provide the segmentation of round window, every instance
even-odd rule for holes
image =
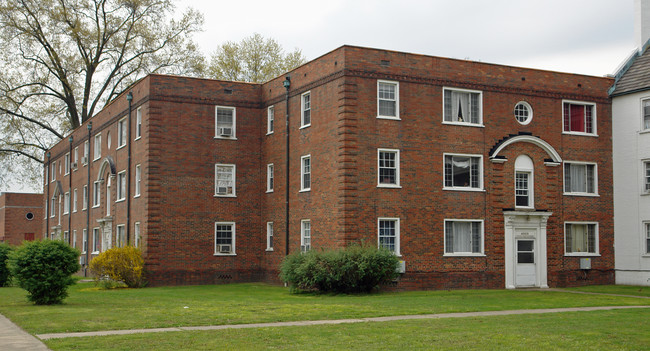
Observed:
[[[526,102],[523,101],[516,104],[514,110],[514,115],[516,119],[519,123],[524,125],[528,124],[532,120],[533,114],[531,106]]]
[[[29,220],[33,220],[34,216],[35,215],[31,212],[28,212],[26,215],[26,219]]]

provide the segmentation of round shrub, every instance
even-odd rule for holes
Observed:
[[[390,251],[369,246],[352,245],[342,250],[310,251],[304,254],[298,253],[291,254],[285,258],[281,266],[281,279],[291,284],[292,288],[297,290],[343,293],[352,293],[369,292],[376,288],[382,283],[395,279],[399,275],[396,271],[399,261],[397,257]]]
[[[11,273],[18,281],[19,286],[28,291],[28,300],[40,305],[59,304],[68,295],[67,288],[76,282],[71,276],[81,268],[78,262],[80,252],[61,241],[55,240],[40,241],[24,242],[10,254],[9,265]]]
[[[141,252],[138,248],[132,246],[128,246],[121,248],[113,248],[101,253],[90,262],[89,268],[97,283],[104,279],[108,279],[114,283],[119,282],[123,282],[127,287],[134,288],[142,287],[145,285],[144,278],[144,262]],[[104,285],[108,287],[116,285],[110,283]]]
[[[9,255],[12,250],[8,244],[4,243],[0,243],[0,287],[8,286],[10,282],[11,278],[10,272],[8,266],[8,259]]]

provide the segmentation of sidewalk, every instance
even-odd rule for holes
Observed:
[[[4,351],[19,351],[23,350],[30,351],[34,350],[38,351],[43,350],[49,350],[41,341],[21,329],[4,316],[0,314],[0,349]]]

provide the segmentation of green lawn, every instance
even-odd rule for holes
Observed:
[[[286,288],[261,284],[242,284],[103,290],[96,289],[92,283],[80,283],[70,288],[70,295],[61,306],[35,306],[27,302],[24,290],[17,288],[0,288],[0,312],[32,334],[82,331],[232,324],[302,320],[334,319],[417,314],[541,308],[624,305],[650,305],[650,299],[596,295],[581,295],[551,291],[513,290],[480,290],[424,291],[362,295],[333,295],[291,294]]]
[[[650,309],[626,310],[499,316],[490,317],[358,323],[354,324],[206,331],[193,331],[101,337],[73,338],[49,340],[45,343],[53,350],[159,350],[322,350],[426,350],[437,349],[490,350],[646,350],[650,344],[650,335],[645,328],[638,328],[650,321]]]
[[[637,296],[643,296],[650,297],[650,286],[635,286],[613,285],[596,285],[594,286],[589,286],[574,288],[567,288],[567,290],[574,290],[588,292],[603,293],[624,295]]]

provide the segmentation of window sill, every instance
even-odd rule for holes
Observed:
[[[64,173],[64,176],[68,176],[70,174],[69,170],[67,173]]]
[[[101,206],[99,205],[93,205],[92,207],[93,209],[98,208]]]
[[[569,135],[581,136],[598,137],[598,135],[593,133],[577,132],[563,131],[562,134]]]
[[[125,198],[121,198],[123,199],[118,199],[114,202],[116,203],[123,202],[125,201]]]
[[[125,144],[123,145],[121,145],[116,148],[116,151],[122,149],[127,145]]]
[[[91,252],[91,255],[97,255],[101,252],[99,251],[95,251]]]
[[[589,193],[570,193],[564,192],[563,195],[567,196],[571,196],[588,197],[600,197],[600,195],[596,193],[595,194]]]
[[[234,195],[223,195],[215,194],[214,197],[227,198],[235,198],[238,196]]]
[[[214,253],[214,256],[237,256],[236,253]]]
[[[274,132],[267,132],[266,135],[268,136],[274,134]]]
[[[264,251],[268,252],[272,252],[275,250],[272,248],[268,248]]]
[[[97,161],[101,159],[101,155],[98,157],[93,159],[93,162]]]
[[[378,183],[377,188],[394,188],[398,189],[403,187],[402,186],[398,184],[379,184]]]
[[[472,127],[484,128],[486,126],[482,124],[481,124],[462,122],[457,122],[445,121],[443,120],[442,124],[451,125],[461,126]]]
[[[565,257],[599,257],[602,256],[598,253],[565,253]]]
[[[237,138],[235,137],[227,137],[215,136],[214,139],[229,140],[237,140]]]
[[[443,187],[443,190],[452,191],[456,191],[475,192],[485,192],[485,189],[481,188],[473,188],[455,187]]]
[[[266,193],[273,193],[274,191],[272,188],[271,190],[267,190]]]
[[[139,136],[135,138],[134,141],[140,140],[141,138],[141,136]]]
[[[400,120],[402,119],[398,116],[383,116],[379,115],[375,117],[378,119],[393,120]]]
[[[306,124],[308,125],[304,125],[299,128],[299,129],[303,129],[307,128],[311,126],[311,124]]]
[[[83,208],[82,211],[86,211],[87,209],[88,208]]]
[[[311,188],[306,188],[308,189],[302,189],[298,192],[301,193],[306,192],[310,192],[311,190]]]
[[[135,194],[133,198],[138,198],[142,195],[138,194],[136,196]]]
[[[650,192],[644,190],[640,195],[641,196],[650,196]]]
[[[486,257],[486,255],[482,253],[446,253],[442,255],[444,256],[442,257]]]

